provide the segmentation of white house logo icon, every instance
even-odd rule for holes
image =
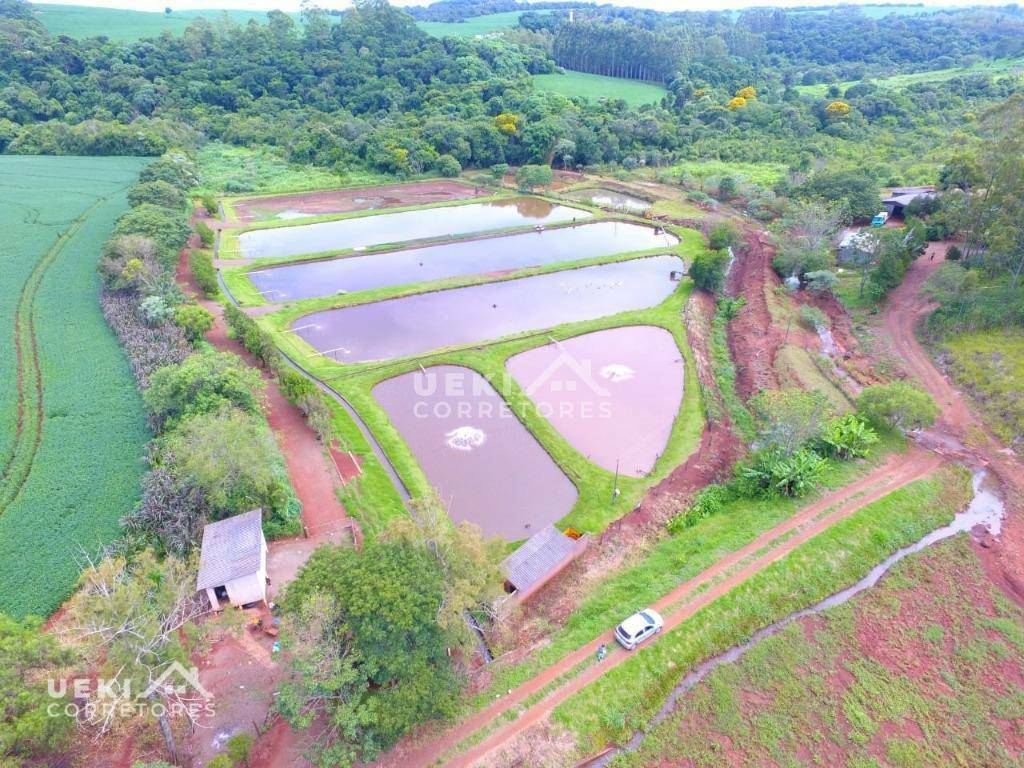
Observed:
[[[550,381],[549,388],[552,393],[559,392],[576,392],[581,383],[598,397],[609,397],[610,392],[601,385],[594,377],[590,361],[582,362],[564,350],[559,343],[555,342],[559,349],[559,354],[526,389],[526,393],[532,397],[542,387]],[[561,375],[555,378],[555,374],[566,368],[571,375],[567,376]]]
[[[155,695],[168,696],[182,696],[192,692],[197,693],[205,699],[211,699],[212,695],[200,682],[197,667],[187,668],[174,660],[161,674],[158,678],[151,683],[140,696],[140,698],[149,698]]]

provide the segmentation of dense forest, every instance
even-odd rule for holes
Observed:
[[[576,13],[572,24],[563,10],[524,13],[519,28],[498,39],[433,38],[421,31],[410,15],[379,0],[362,0],[338,19],[320,10],[306,10],[301,25],[281,13],[269,12],[266,24],[195,21],[179,39],[170,35],[129,44],[49,36],[23,0],[0,0],[0,150],[11,153],[154,154],[213,138],[235,144],[276,146],[289,159],[339,169],[362,166],[396,174],[445,173],[497,164],[662,165],[683,158],[776,161],[800,171],[818,162],[863,162],[866,142],[875,148],[869,158],[882,179],[910,177],[905,168],[929,154],[971,113],[1019,88],[1017,79],[966,76],[898,91],[864,83],[820,97],[798,92],[795,83],[857,77],[868,66],[857,57],[898,72],[1019,52],[1024,44],[1024,20],[1017,11],[974,11],[872,21],[852,11],[811,14],[753,11],[731,20],[725,14],[672,14],[602,7]],[[614,97],[595,102],[536,91],[530,75],[553,72],[559,58],[580,69],[664,81],[671,93],[661,103],[632,110]]]

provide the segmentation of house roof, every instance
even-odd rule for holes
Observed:
[[[853,231],[847,233],[839,243],[839,248],[854,248],[870,252],[873,252],[877,244],[875,237],[869,231]]]
[[[257,573],[261,568],[263,543],[262,522],[262,509],[257,509],[206,525],[204,529],[197,583],[198,590],[222,586],[234,580]]]
[[[516,590],[525,591],[535,584],[542,582],[571,556],[576,542],[557,529],[549,524],[529,539],[503,562],[509,581]]]
[[[908,205],[918,197],[931,197],[935,195],[934,189],[926,188],[906,188],[904,189],[894,189],[890,195],[883,200],[883,204],[897,205],[904,207]]]

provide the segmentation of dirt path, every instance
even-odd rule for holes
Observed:
[[[909,453],[895,456],[854,483],[819,499],[774,528],[663,596],[653,607],[664,612],[666,630],[673,628],[702,608],[783,557],[804,542],[872,502],[934,471],[943,461],[938,456],[913,448]],[[469,766],[546,716],[560,703],[628,658],[629,654],[618,649],[611,630],[576,650],[491,705],[450,729],[440,738],[422,744],[396,748],[382,758],[376,765],[406,768],[430,765],[463,740],[487,727],[593,655],[602,643],[611,649],[608,658],[599,665],[591,666],[529,707],[511,722],[495,730],[476,746],[446,764],[454,766]],[[700,595],[694,592],[712,582]]]
[[[241,343],[229,337],[220,302],[201,298],[203,294],[194,281],[188,263],[188,248],[180,254],[177,275],[179,283],[188,293],[195,294],[199,303],[215,315],[215,325],[207,335],[208,340],[219,350],[237,354],[260,371],[266,383],[266,406],[267,418],[280,446],[291,482],[302,505],[302,521],[310,536],[314,537],[344,528],[350,528],[358,537],[358,526],[346,513],[335,492],[340,479],[333,463],[329,459],[317,435],[309,426],[299,410],[286,399],[275,382]]]
[[[931,443],[941,450],[962,455],[966,460],[989,468],[1000,481],[1009,512],[999,541],[979,552],[988,573],[1017,602],[1024,604],[1024,480],[1024,462],[1002,444],[970,409],[963,396],[935,366],[930,356],[918,340],[915,332],[919,322],[935,308],[921,293],[925,281],[944,261],[944,245],[933,244],[910,266],[902,284],[891,293],[883,316],[884,328],[896,352],[908,370],[935,399],[942,412],[935,426],[923,434],[923,441]]]
[[[743,297],[747,302],[729,323],[729,349],[736,368],[736,388],[739,395],[745,400],[765,389],[774,389],[780,387],[775,367],[775,359],[783,341],[773,324],[766,293],[779,285],[779,281],[772,267],[773,251],[764,235],[747,221],[738,220],[746,245],[745,250],[738,254],[728,277],[727,292],[730,296]]]

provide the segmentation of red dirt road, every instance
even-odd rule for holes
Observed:
[[[905,454],[895,456],[854,483],[819,499],[790,518],[662,597],[653,607],[663,612],[666,629],[673,628],[707,605],[781,558],[804,542],[868,504],[909,483],[933,472],[943,461],[938,457],[915,448]],[[523,712],[513,721],[494,731],[477,745],[445,765],[469,766],[546,716],[559,704],[628,658],[629,654],[618,649],[610,631],[573,652],[486,708],[448,730],[443,737],[418,745],[398,745],[375,765],[402,768],[431,765],[460,742],[485,727],[595,654],[602,643],[611,649],[605,662],[591,666]],[[696,597],[694,591],[716,579],[722,579]],[[784,537],[789,537],[775,548],[761,554],[756,554]]]
[[[944,261],[944,245],[933,244],[910,266],[903,282],[890,296],[884,315],[884,327],[895,349],[907,368],[938,403],[942,412],[937,423],[924,437],[961,453],[974,463],[988,467],[1000,482],[1009,510],[998,545],[978,552],[991,578],[1019,603],[1024,604],[1024,509],[1024,464],[1018,456],[1004,446],[972,412],[964,398],[944,375],[935,367],[930,356],[917,339],[915,332],[917,325],[934,307],[920,292],[926,280]]]
[[[299,410],[287,400],[271,377],[264,371],[267,419],[278,441],[291,482],[302,505],[302,521],[311,536],[349,526],[358,534],[358,526],[346,513],[334,491],[340,480],[333,462],[327,458],[323,445],[314,431],[310,428]],[[187,292],[195,294],[199,303],[215,315],[215,325],[207,335],[208,340],[219,350],[235,353],[259,370],[258,361],[236,340],[229,338],[220,303],[201,298],[202,294],[192,277],[188,264],[188,249],[180,254],[177,276],[179,283]]]
[[[746,298],[746,303],[730,322],[728,339],[730,352],[736,368],[736,388],[739,395],[745,400],[765,389],[779,388],[779,382],[775,367],[775,358],[782,343],[781,335],[774,329],[765,291],[774,289],[780,283],[772,267],[773,251],[764,235],[747,222],[739,221],[744,230],[745,252],[737,255],[729,276],[727,286],[729,296]]]

